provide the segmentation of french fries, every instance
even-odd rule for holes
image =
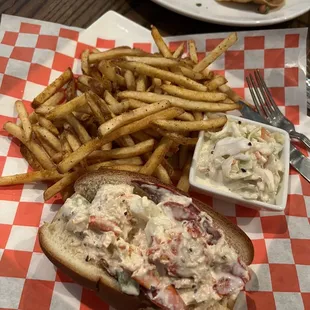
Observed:
[[[132,111],[126,112],[102,124],[99,128],[99,133],[103,136],[108,133],[118,128],[131,122],[135,121],[152,114],[166,109],[170,107],[170,103],[167,101],[162,101],[155,103],[136,109]]]
[[[202,92],[194,91],[182,88],[172,85],[165,85],[165,84],[161,86],[162,89],[170,95],[190,100],[197,101],[215,102],[224,101],[227,97],[227,95],[222,93],[206,92]]]
[[[155,142],[153,138],[148,140],[144,141],[134,145],[130,147],[116,148],[112,150],[106,151],[94,151],[94,152],[90,154],[88,158],[91,160],[95,160],[106,161],[112,159],[117,159],[128,158],[138,156],[148,152],[151,152],[153,150]]]
[[[194,40],[190,40],[188,43],[189,49],[189,54],[190,58],[193,62],[193,63],[197,64],[198,62],[197,50],[196,45]]]
[[[12,185],[29,183],[43,181],[49,181],[63,179],[64,175],[58,173],[56,169],[52,170],[48,170],[34,171],[26,173],[9,176],[4,176],[0,177],[0,186]]]
[[[32,108],[36,108],[42,104],[52,96],[64,86],[68,81],[72,79],[73,75],[71,69],[69,68],[52,83],[43,90],[39,95],[35,97],[32,103]]]
[[[33,128],[36,134],[37,135],[38,135],[57,152],[61,152],[62,149],[61,144],[58,138],[51,132],[47,129],[38,125],[34,125]]]
[[[158,101],[165,100],[169,101],[173,106],[179,107],[185,110],[193,111],[210,112],[222,112],[234,110],[240,108],[240,105],[235,103],[231,104],[222,103],[206,102],[189,100],[175,97],[174,96],[157,94],[153,93],[146,92],[124,91],[119,93],[118,94],[118,98],[123,99],[134,99],[139,100],[150,103]],[[194,120],[193,116],[192,118],[188,120]]]
[[[29,118],[28,113],[22,101],[18,100],[15,104],[18,115],[21,121],[22,126],[23,128],[26,141],[29,141],[31,137],[32,131],[32,126]]]
[[[227,79],[226,81],[225,77],[218,75],[219,76],[215,76],[212,80],[207,83],[207,87],[208,91],[214,91],[221,86],[227,83]]]
[[[177,58],[181,57],[184,51],[184,45],[185,45],[183,41],[174,52],[172,56],[173,58]]]
[[[176,131],[182,131],[180,132],[189,131],[194,131],[207,130],[220,128],[225,125],[225,124],[227,120],[226,116],[222,116],[224,117],[219,117],[217,118],[199,121],[186,122],[182,121],[164,120],[158,120],[151,122],[155,125],[158,126],[163,129],[166,130],[175,132]]]
[[[172,57],[172,55],[168,47],[160,34],[158,30],[155,26],[152,25],[151,28],[151,33],[156,45],[161,53],[164,57]]]
[[[118,61],[114,61],[114,64],[124,69],[130,70],[139,74],[144,74],[151,77],[169,81],[178,85],[185,87],[189,89],[201,91],[207,91],[207,87],[199,83],[184,76],[164,70],[157,68],[151,66],[140,62],[130,62],[122,61],[116,60]]]
[[[46,115],[46,118],[50,120],[53,120],[58,118],[62,118],[69,114],[70,113],[77,110],[84,105],[87,104],[86,98],[85,94],[75,98],[68,102],[61,105],[59,105]]]
[[[149,55],[143,51],[139,49],[132,49],[128,47],[119,47],[110,50],[98,53],[94,53],[89,55],[89,63],[92,64],[102,60],[109,60],[125,56],[144,56]]]
[[[92,139],[82,124],[78,121],[76,117],[71,113],[72,114],[68,114],[65,118],[66,120],[71,126],[79,138],[79,139],[82,143],[86,143],[88,141]]]
[[[32,139],[28,141],[26,140],[22,129],[18,126],[17,125],[10,122],[8,122],[4,124],[4,129],[9,133],[14,136],[19,140],[31,151],[33,155],[40,164],[41,166],[47,170],[51,170],[54,169],[55,165],[54,164],[46,153],[39,144],[32,140]]]
[[[192,160],[191,156],[189,156],[183,168],[181,176],[177,184],[177,188],[185,192],[188,192],[190,186],[189,179],[189,173]]]
[[[4,125],[4,129],[21,141],[20,151],[34,171],[13,176],[0,177],[0,186],[42,181],[54,182],[44,193],[44,199],[48,200],[59,192],[65,200],[74,192],[73,184],[80,175],[103,168],[138,172],[154,176],[167,184],[177,183],[177,187],[184,191],[189,191],[189,171],[191,164],[193,146],[197,143],[200,130],[216,131],[226,123],[226,116],[219,117],[213,112],[225,112],[240,108],[238,102],[241,98],[227,85],[228,81],[222,76],[216,75],[208,66],[226,51],[238,38],[233,32],[202,60],[198,60],[196,44],[192,39],[188,41],[188,56],[183,56],[185,42],[181,43],[175,51],[171,51],[156,27],[152,27],[152,35],[160,53],[153,54],[125,46],[118,47],[102,52],[96,49],[86,49],[81,54],[81,65],[82,75],[75,77],[69,68],[33,99],[32,106],[35,110],[28,114],[21,101],[16,101],[16,108],[21,121],[19,125],[9,122]],[[203,120],[203,113],[207,113],[208,119]]]
[[[173,142],[169,138],[165,137],[163,137],[158,145],[148,160],[139,172],[143,174],[150,175],[152,175],[158,166],[162,161],[166,154],[169,150]]]
[[[169,108],[169,109],[162,111],[156,113],[150,116],[148,116],[142,119],[129,124],[117,129],[106,136],[101,138],[97,138],[89,141],[83,145],[57,165],[60,172],[68,172],[72,168],[78,164],[82,159],[86,158],[89,154],[97,149],[102,145],[110,142],[122,136],[136,132],[147,128],[152,120],[161,119],[172,119],[178,116],[183,113],[183,110],[178,108]]]
[[[194,71],[199,72],[203,71],[206,68],[220,56],[230,47],[237,41],[237,35],[236,33],[232,33],[226,38],[203,59],[196,65],[193,67]]]

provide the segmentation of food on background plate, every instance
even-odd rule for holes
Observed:
[[[277,8],[283,5],[285,1],[286,0],[218,0],[216,1],[222,2],[226,2],[245,3],[252,3],[259,4],[258,11],[259,13],[263,14],[267,14],[270,10],[271,9]]]
[[[152,177],[134,173],[110,170],[86,174],[75,183],[75,192],[60,209],[51,223],[46,223],[39,229],[39,240],[43,251],[52,262],[80,284],[97,292],[101,298],[117,309],[129,309],[133,310],[153,305],[165,310],[206,309],[231,309],[238,295],[250,278],[248,266],[253,260],[253,246],[250,240],[240,229],[225,218],[197,200],[193,199],[174,187],[165,185]]]
[[[209,70],[208,66],[227,50],[237,39],[237,33],[231,34],[203,59],[199,61],[195,41],[189,41],[189,56],[183,56],[184,44],[180,45],[174,52],[170,50],[156,27],[152,27],[152,35],[160,53],[150,53],[134,48],[123,46],[102,52],[96,49],[82,51],[81,62],[82,75],[75,77],[69,67],[53,82],[34,98],[32,103],[33,111],[29,115],[22,102],[17,100],[16,107],[21,121],[19,125],[9,122],[3,128],[21,142],[21,152],[35,172],[0,178],[0,185],[10,185],[20,183],[39,181],[46,181],[54,183],[44,192],[45,201],[60,192],[66,198],[72,190],[73,184],[80,175],[104,167],[112,169],[134,171],[155,176],[167,184],[172,184],[172,178],[180,189],[188,191],[188,172],[192,158],[198,130],[220,130],[226,122],[226,118],[222,117],[209,121],[203,119],[203,112],[223,112],[239,109],[239,97],[227,84],[227,80]]]
[[[282,178],[284,171],[284,165],[280,158],[284,145],[284,137],[281,133],[275,132],[272,133],[263,127],[242,121],[237,121],[230,118],[221,131],[215,132],[206,132],[204,135],[204,141],[200,150],[197,163],[197,181],[200,183],[206,183],[220,190],[230,191],[239,195],[245,199],[262,201],[273,204],[276,204],[276,197],[281,185]]]

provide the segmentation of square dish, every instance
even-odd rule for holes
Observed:
[[[274,211],[283,211],[286,206],[288,191],[289,165],[290,155],[290,139],[288,133],[281,129],[260,123],[236,116],[231,115],[227,115],[228,119],[258,126],[266,129],[272,133],[277,132],[283,135],[284,139],[283,149],[281,153],[280,160],[283,163],[284,171],[280,185],[280,189],[278,191],[275,204],[273,204],[256,200],[252,200],[246,199],[235,193],[217,188],[215,185],[208,184],[198,180],[202,178],[201,177],[197,167],[198,161],[204,141],[204,131],[200,131],[198,143],[197,142],[195,149],[193,159],[190,171],[189,181],[193,190],[199,192],[208,194],[220,199],[234,203],[243,205],[250,208]]]

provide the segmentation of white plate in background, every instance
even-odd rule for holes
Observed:
[[[218,24],[226,25],[245,26],[260,26],[276,24],[290,20],[307,12],[310,8],[310,0],[285,0],[284,6],[279,9],[270,10],[269,14],[261,14],[257,12],[257,5],[253,4],[223,3],[225,2],[220,3],[215,0],[151,0],[154,2],[168,9],[187,16],[197,19]],[[197,7],[197,3],[202,5]]]

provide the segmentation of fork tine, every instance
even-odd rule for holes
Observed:
[[[251,79],[250,80],[249,75],[246,79],[251,95],[255,106],[258,112],[261,116],[265,117],[265,114],[263,110],[253,89],[254,89],[254,86]]]
[[[251,73],[249,76],[249,77],[256,95],[257,98],[261,109],[264,112],[259,114],[263,115],[262,116],[268,119],[270,119],[271,114],[269,110],[264,102],[264,101],[262,97],[258,87],[257,86],[253,77]]]
[[[282,114],[275,102],[263,78],[258,69],[254,71],[254,73],[258,84],[264,97],[266,103],[267,105],[269,101],[270,106],[275,112],[280,113]]]
[[[255,89],[260,99],[261,104],[268,119],[272,117],[271,113],[272,111],[270,106],[267,100],[266,96],[261,87],[258,80],[257,80],[255,72],[254,73],[254,81],[255,79],[254,85],[256,86]]]

